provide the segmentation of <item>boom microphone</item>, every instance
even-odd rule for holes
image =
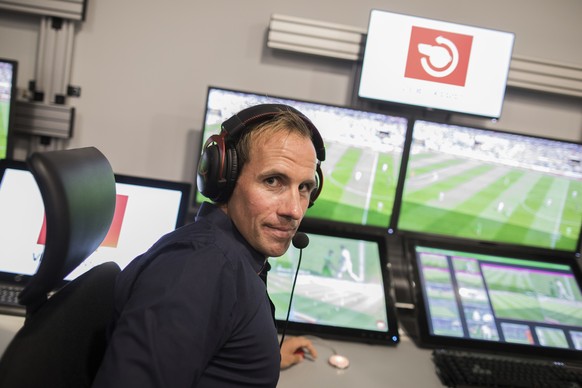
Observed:
[[[301,232],[297,232],[294,236],[292,240],[292,243],[294,247],[298,249],[302,249],[306,248],[309,244],[309,240],[308,236],[304,233]]]
[[[302,256],[302,250],[308,246],[309,242],[309,238],[305,233],[301,232],[297,232],[292,239],[292,243],[294,247],[300,250],[299,257],[290,295],[289,305],[281,338],[279,346],[281,347],[284,341],[290,314],[294,292],[295,287],[298,273],[300,267]]]

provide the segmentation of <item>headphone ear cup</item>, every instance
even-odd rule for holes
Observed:
[[[199,160],[197,171],[197,187],[199,192],[206,197],[212,199],[219,193],[220,172],[222,160],[221,153],[221,145],[217,140],[218,137],[211,136],[206,142]]]
[[[234,189],[235,185],[238,175],[238,156],[235,147],[227,147],[225,153],[224,178],[221,184],[220,191],[217,195],[214,201],[219,202],[225,202],[228,200]]]
[[[322,172],[320,164],[318,163],[316,170],[316,177],[317,187],[311,194],[310,201],[308,207],[312,207],[320,194],[323,188],[323,172]]]
[[[224,202],[228,199],[234,188],[238,173],[238,160],[235,148],[227,146],[223,135],[212,135],[206,142],[199,160],[197,171],[197,187],[199,192],[206,197],[216,202]]]

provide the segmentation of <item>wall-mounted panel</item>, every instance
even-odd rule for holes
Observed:
[[[72,20],[84,20],[86,10],[87,0],[0,0],[0,9],[4,9],[14,11],[45,16],[59,17]]]

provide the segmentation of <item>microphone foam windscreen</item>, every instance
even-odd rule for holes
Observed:
[[[306,234],[301,232],[297,232],[293,238],[292,241],[293,246],[298,249],[303,249],[308,246],[309,242],[309,238]]]

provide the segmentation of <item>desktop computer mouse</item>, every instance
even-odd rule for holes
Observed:
[[[333,354],[333,355],[329,357],[328,362],[330,365],[338,369],[346,369],[349,365],[350,363],[348,358],[344,356],[337,354]]]

